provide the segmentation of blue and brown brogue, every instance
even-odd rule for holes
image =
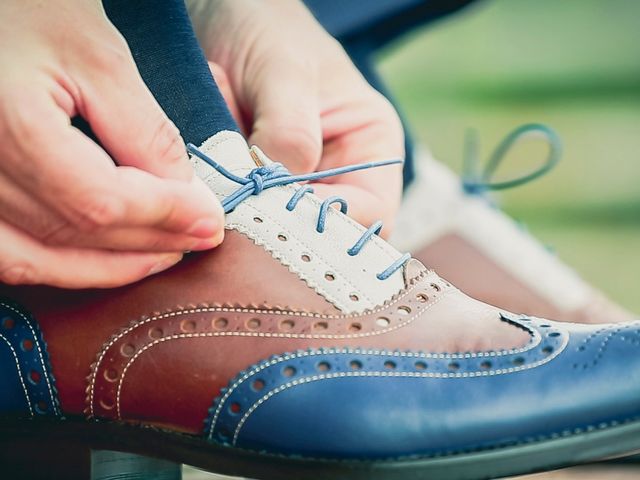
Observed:
[[[77,442],[89,447],[158,456],[220,473],[259,479],[482,479],[549,469],[626,453],[640,448],[640,323],[582,326],[511,314],[469,298],[415,260],[406,260],[373,233],[293,184],[281,183],[287,176],[255,150],[253,157],[238,147],[238,138],[228,134],[204,145],[204,153],[235,172],[208,176],[202,164],[195,164],[201,176],[228,201],[227,239],[213,251],[190,255],[171,270],[124,288],[109,290],[66,291],[52,288],[0,286],[0,355],[0,441]],[[246,179],[235,191],[228,183]]]

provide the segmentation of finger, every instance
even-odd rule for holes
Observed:
[[[212,237],[203,238],[181,234],[171,233],[156,229],[140,227],[118,228],[111,228],[91,233],[80,231],[63,218],[45,207],[42,203],[10,182],[0,174],[0,219],[27,233],[32,237],[46,245],[74,246],[129,251],[183,252],[204,250],[217,246],[216,239]]]
[[[111,228],[102,232],[90,233],[80,232],[70,233],[70,230],[60,230],[50,235],[44,241],[48,245],[68,246],[126,251],[155,252],[176,252],[181,253],[189,251],[196,251],[207,250],[218,246],[222,239],[218,237],[205,238],[191,237],[174,233],[164,232],[148,228],[139,227],[137,228]]]
[[[188,180],[192,178],[193,170],[188,160],[185,145],[177,128],[169,119],[146,86],[139,73],[125,41],[115,29],[108,33],[110,42],[99,52],[88,52],[88,62],[94,69],[78,75],[76,80],[79,84],[82,97],[78,103],[82,106],[80,113],[87,121],[105,148],[119,165],[135,166],[161,177]]]
[[[38,96],[36,91],[28,107],[19,113],[7,129],[9,146],[0,167],[5,175],[75,225],[86,230],[95,230],[115,226],[132,226],[151,227],[203,237],[220,236],[224,222],[222,209],[219,202],[202,181],[195,177],[189,183],[171,179],[162,179],[144,171],[129,167],[116,167],[105,152],[75,128],[70,126],[64,113]]]
[[[0,282],[11,284],[44,284],[64,288],[110,288],[128,284],[171,267],[180,260],[181,255],[175,254],[115,252],[99,250],[45,247],[18,230],[0,222],[0,242],[3,246],[0,256]]]
[[[239,106],[232,89],[228,76],[221,66],[213,62],[209,61],[208,64],[216,84],[226,103],[234,119],[241,129],[243,134],[247,136],[248,132],[245,122],[242,116]]]
[[[294,62],[287,57],[287,61],[270,60],[260,73],[253,76],[248,83],[247,90],[248,108],[253,114],[253,121],[249,142],[258,146],[271,158],[283,164],[294,173],[305,173],[314,171],[318,166],[322,150],[322,133],[320,121],[320,112],[315,74],[312,68],[302,62]],[[281,74],[286,71],[286,75]]]

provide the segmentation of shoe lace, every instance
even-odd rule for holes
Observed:
[[[462,185],[464,191],[468,194],[483,196],[487,191],[508,189],[528,183],[546,174],[556,166],[560,159],[562,150],[560,137],[550,128],[542,124],[533,123],[520,126],[507,135],[498,145],[490,156],[483,170],[480,172],[479,147],[478,136],[476,130],[469,130],[465,138],[465,144],[463,164]],[[501,182],[494,182],[492,178],[512,147],[523,139],[533,135],[543,137],[548,143],[549,149],[546,161],[537,169],[527,174]]]
[[[225,213],[229,213],[237,206],[252,195],[258,195],[266,189],[302,182],[312,181],[365,169],[373,168],[402,163],[400,159],[389,160],[351,165],[305,174],[293,175],[280,163],[275,163],[265,166],[261,166],[253,169],[244,177],[237,176],[200,150],[192,144],[188,144],[187,149],[191,154],[201,159],[229,180],[238,184],[240,187],[221,201]],[[321,202],[316,227],[318,233],[324,233],[329,209],[333,204],[339,204],[342,214],[347,214],[347,203],[342,197],[332,196]],[[355,243],[346,252],[351,256],[358,255],[366,243],[374,236],[379,234],[383,225],[382,221],[377,221],[367,229]],[[411,254],[405,253],[384,270],[375,276],[380,280],[385,280],[404,265],[411,258]],[[301,185],[292,196],[284,208],[292,212],[306,193],[313,193],[313,188],[308,185]]]

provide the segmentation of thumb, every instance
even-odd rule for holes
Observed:
[[[245,90],[247,105],[254,117],[249,142],[258,145],[270,158],[282,163],[294,173],[313,172],[319,164],[322,152],[322,131],[316,79],[312,70],[287,58],[286,62],[271,60],[265,63],[264,68],[259,75],[249,76]]]
[[[111,49],[102,52],[100,57],[92,66],[95,71],[91,72],[82,88],[82,103],[84,107],[80,112],[86,119],[106,150],[118,164],[136,167],[160,177],[189,181],[193,176],[193,170],[188,160],[185,145],[178,130],[164,112],[144,83],[139,73],[124,39],[115,36]]]

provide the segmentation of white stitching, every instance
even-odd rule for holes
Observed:
[[[120,402],[122,386],[127,372],[130,367],[142,353],[159,343],[170,340],[175,340],[183,338],[208,338],[230,336],[253,337],[282,338],[317,339],[342,339],[372,336],[390,332],[402,328],[411,323],[425,311],[426,309],[439,302],[443,296],[440,296],[425,306],[423,310],[419,312],[404,322],[384,330],[369,332],[358,334],[333,335],[327,334],[286,334],[263,332],[208,332],[185,334],[176,334],[156,340],[146,345],[133,355],[122,370],[122,374],[118,383],[116,398],[116,412],[119,419],[121,415]],[[91,389],[90,400],[93,414],[93,389]],[[97,375],[97,365],[95,371]]]
[[[19,378],[21,384],[25,395],[27,406],[32,417],[34,415],[26,386],[21,372],[19,360],[14,348],[8,340],[4,335],[0,334],[0,338],[1,338],[6,342],[10,349],[14,357]]]
[[[440,353],[436,354],[417,352],[401,352],[387,353],[380,350],[366,350],[368,351],[346,349],[345,352],[350,353],[356,352],[371,355],[378,355],[434,359],[451,359],[494,358],[513,354],[513,355],[534,349],[541,343],[541,337],[538,331],[524,326],[531,335],[532,339],[524,346],[517,349],[496,351],[478,352],[472,352],[461,354],[450,354]],[[318,351],[311,352],[299,352],[295,354],[289,354],[273,358],[255,367],[233,383],[227,390],[219,401],[213,416],[210,429],[209,438],[211,438],[214,427],[219,417],[224,403],[239,386],[251,377],[257,374],[263,370],[277,364],[301,357],[324,354],[326,352]],[[337,351],[329,349],[329,353],[336,353]]]
[[[300,312],[245,308],[219,307],[205,307],[173,311],[147,318],[127,328],[110,340],[101,350],[91,374],[89,398],[90,402],[90,415],[94,416],[94,396],[96,376],[101,363],[108,350],[120,339],[135,329],[150,322],[166,318],[197,313],[213,313],[217,312],[234,313],[264,314],[286,316],[293,316],[339,320],[344,319],[361,317],[361,314],[336,315],[324,314],[317,314],[306,312]],[[331,335],[301,336],[294,334],[253,334],[249,336],[276,336],[282,338],[354,338],[376,334],[383,334],[404,326],[418,316],[418,313],[405,322],[390,328],[373,332],[336,337]],[[387,304],[381,306],[377,309],[365,312],[368,316],[385,310],[400,302],[406,296],[402,295],[394,299]],[[453,290],[443,291],[436,299],[424,306],[422,313],[441,300],[445,294]]]
[[[59,412],[49,379],[49,371],[46,367],[44,360],[43,354],[35,331],[28,319],[23,313],[11,306],[5,303],[0,302],[0,306],[4,306],[18,315],[22,318],[30,330],[33,336],[36,347],[38,351],[40,362],[43,369],[43,374],[45,378],[53,407],[54,413],[59,414]]]
[[[339,372],[331,374],[323,374],[299,379],[288,382],[267,393],[253,404],[242,417],[237,426],[234,433],[232,444],[235,445],[241,429],[248,419],[251,414],[261,405],[269,399],[279,393],[289,388],[310,382],[345,377],[402,377],[425,378],[466,378],[503,375],[525,370],[536,368],[547,363],[558,356],[566,348],[569,339],[569,335],[565,334],[561,347],[552,354],[545,358],[533,363],[517,367],[512,367],[505,369],[500,369],[489,371],[473,372],[451,373],[404,372],[388,372],[384,371],[366,372]],[[331,352],[319,352],[318,355],[326,354]],[[391,353],[387,356],[392,356],[395,354]],[[213,428],[210,433],[210,439]]]

